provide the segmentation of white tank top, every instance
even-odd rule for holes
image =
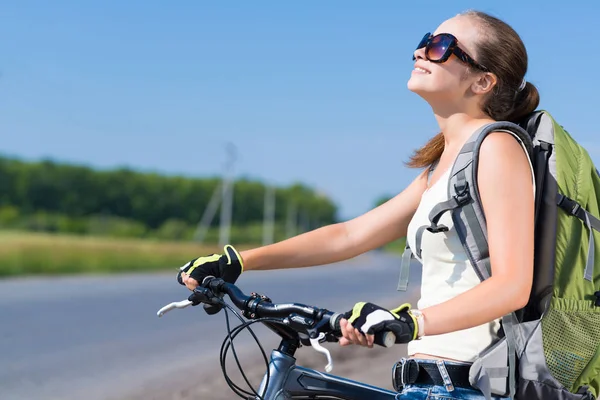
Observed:
[[[422,263],[421,297],[416,305],[419,310],[447,301],[481,283],[463,248],[453,224],[451,212],[445,212],[438,222],[450,228],[447,232],[434,233],[424,230],[421,245],[421,258],[415,257]],[[479,353],[483,351],[497,340],[500,323],[500,319],[471,328],[439,335],[426,336],[408,343],[408,355],[420,353],[467,362],[473,362]],[[408,226],[407,239],[410,249],[416,249],[415,242],[417,229],[424,225],[430,226],[429,213],[438,203],[448,200],[448,181],[451,168],[449,168],[433,185],[423,193],[420,204]]]

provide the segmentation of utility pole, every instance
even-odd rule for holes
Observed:
[[[200,221],[197,226],[194,236],[194,240],[202,244],[212,221],[215,215],[220,203],[222,192],[222,187],[223,185],[221,181],[216,187],[211,198],[207,207],[204,212]]]
[[[231,221],[233,201],[233,167],[237,158],[236,147],[231,143],[226,143],[226,149],[228,156],[223,169],[222,178],[221,182],[217,185],[195,231],[194,238],[197,242],[202,243],[220,205],[221,207],[220,221],[219,244],[223,246],[229,242],[229,237]]]

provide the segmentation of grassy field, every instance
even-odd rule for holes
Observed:
[[[39,274],[105,273],[176,269],[192,258],[202,255],[223,251],[217,246],[203,246],[187,242],[169,242],[148,240],[122,239],[46,234],[23,232],[0,231],[0,277]]]
[[[43,274],[48,275],[84,273],[111,273],[176,269],[194,257],[214,253],[219,253],[223,250],[216,245],[200,245],[190,242],[174,242],[146,239],[130,239],[35,233],[28,232],[0,231],[0,277]],[[386,245],[385,250],[400,254],[404,248],[404,239]],[[252,246],[244,245],[235,245],[241,250]]]

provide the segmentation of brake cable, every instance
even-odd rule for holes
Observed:
[[[250,396],[255,395],[259,400],[263,399],[252,386],[244,372],[234,347],[233,341],[237,335],[245,329],[249,331],[258,345],[263,356],[267,370],[266,381],[266,388],[270,379],[269,362],[265,351],[259,340],[254,332],[249,326],[255,323],[263,322],[282,323],[278,320],[273,318],[261,318],[249,321],[244,321],[237,311],[229,305],[225,303],[225,308],[227,328],[228,333],[221,346],[220,357],[221,368],[226,381],[232,390],[240,397],[247,399],[243,394]],[[230,345],[238,368],[242,376],[252,391],[251,393],[243,389],[233,382],[227,373],[226,366],[226,358]],[[230,325],[229,316],[227,309],[233,312],[235,316],[243,322],[239,325],[232,330]]]

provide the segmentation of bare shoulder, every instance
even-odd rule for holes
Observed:
[[[512,135],[506,132],[491,132],[485,139],[480,147],[479,168],[483,167],[487,170],[489,168],[505,168],[521,170],[525,173],[530,170],[528,156],[520,142]]]
[[[517,206],[522,202],[533,203],[533,177],[528,156],[521,143],[510,134],[505,132],[492,132],[482,143],[479,156],[477,181],[484,209],[495,214],[499,208],[507,208],[507,212],[515,213],[510,208]]]

